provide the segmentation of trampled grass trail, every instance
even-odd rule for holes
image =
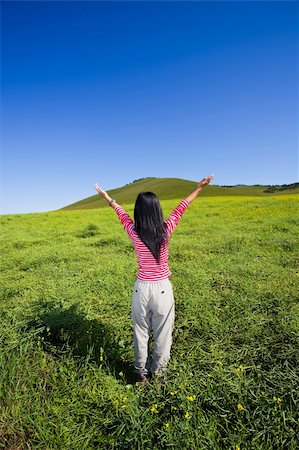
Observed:
[[[179,448],[207,450],[295,450],[299,448],[298,433],[299,350],[298,261],[298,242],[296,235],[298,194],[275,197],[228,197],[198,198],[188,208],[171,238],[169,263],[175,296],[176,316],[168,378],[161,388],[153,383],[145,391],[134,383],[133,372],[134,355],[130,305],[137,268],[133,247],[112,208],[77,211],[2,216],[3,249],[2,266],[1,334],[0,449],[55,449],[59,450],[108,449],[147,449]],[[181,199],[162,202],[165,218]],[[133,214],[133,205],[124,205],[129,213]]]

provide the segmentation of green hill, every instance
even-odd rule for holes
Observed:
[[[107,191],[111,197],[115,198],[119,204],[130,204],[134,203],[139,192],[152,191],[162,200],[183,198],[191,192],[196,187],[198,182],[176,178],[156,178],[150,177],[137,180],[131,183],[121,187]],[[299,182],[292,185],[274,186],[265,186],[261,185],[249,186],[243,185],[229,186],[207,185],[200,195],[208,197],[223,196],[259,196],[280,195],[294,193],[299,193]],[[90,209],[107,206],[107,202],[98,194],[96,194],[59,209],[61,210]],[[266,189],[272,192],[265,192]],[[94,188],[91,184],[91,190]]]

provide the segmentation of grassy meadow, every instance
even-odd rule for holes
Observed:
[[[137,449],[256,450],[295,450],[299,448],[298,428],[299,410],[299,372],[298,241],[296,237],[298,194],[261,197],[199,197],[190,205],[173,234],[169,245],[171,278],[175,296],[175,326],[167,381],[160,387],[154,381],[145,390],[135,383],[133,373],[134,352],[130,305],[137,268],[133,247],[114,211],[107,208],[2,216],[2,286],[0,310],[1,349],[0,356],[0,448],[13,450],[20,449],[82,450],[87,449]],[[165,218],[182,198],[161,201]],[[124,206],[132,216],[134,206],[130,204]]]

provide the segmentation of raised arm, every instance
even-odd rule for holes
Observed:
[[[115,206],[121,206],[119,205],[118,205],[116,201],[109,196],[107,192],[100,188],[96,182],[94,185],[94,186],[98,193],[108,202],[110,206],[114,209],[117,207]]]
[[[196,198],[203,188],[207,185],[213,180],[214,176],[212,175],[202,179],[198,184],[197,188],[193,191],[185,198],[189,203],[189,204]]]
[[[202,179],[198,184],[197,188],[193,191],[181,201],[179,205],[172,211],[169,217],[165,222],[168,233],[170,235],[174,230],[182,216],[185,211],[189,205],[197,196],[204,187],[214,178],[212,174],[208,177]]]
[[[100,188],[97,183],[93,185],[97,191],[109,204],[115,211],[128,234],[131,235],[132,233],[133,222],[129,215],[126,212],[116,201],[109,196],[107,192]]]

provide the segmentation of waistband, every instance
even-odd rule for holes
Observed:
[[[170,281],[168,277],[163,279],[158,280],[150,281],[141,280],[137,278],[135,282],[136,285],[136,283],[139,284],[156,284],[165,282],[169,282],[170,284]]]

